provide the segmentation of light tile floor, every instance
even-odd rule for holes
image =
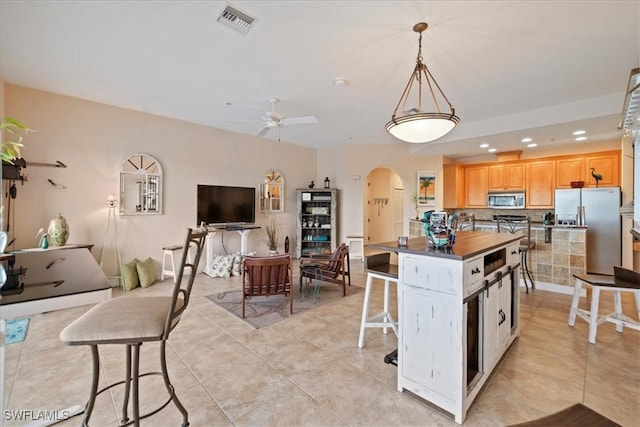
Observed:
[[[207,300],[203,296],[240,287],[239,278],[215,279],[198,274],[190,306],[169,340],[168,365],[178,395],[189,411],[191,426],[454,426],[453,420],[406,393],[396,392],[396,367],[383,363],[383,357],[397,347],[395,334],[383,335],[381,329],[368,329],[364,350],[357,347],[363,292],[259,330],[254,329]],[[619,335],[610,323],[598,327],[597,345],[587,344],[587,324],[579,318],[574,328],[567,325],[570,296],[534,290],[528,294],[521,292],[521,335],[469,412],[464,426],[500,426],[537,418],[580,402],[625,426],[637,425],[640,415],[640,332],[628,329]],[[33,316],[25,342],[7,346],[5,410],[55,410],[82,403],[86,400],[90,383],[90,354],[88,348],[64,346],[58,339],[59,331],[89,308],[85,306]],[[98,398],[91,426],[114,425],[118,418],[122,389],[117,387]],[[102,349],[102,383],[111,384],[122,379],[124,352],[119,345]],[[141,384],[141,404],[143,413],[166,398],[160,377],[146,377]],[[149,426],[180,426],[181,418],[177,408],[170,406],[142,423]],[[125,295],[116,290],[115,297],[135,297],[153,294],[167,294],[172,286],[169,279],[146,289],[138,289]],[[144,344],[142,351],[142,369],[158,369],[157,344]],[[352,286],[363,286],[365,279],[362,261],[352,261]],[[612,310],[612,298],[605,293],[601,299],[601,311]],[[633,300],[624,298],[624,310],[627,315],[636,316]],[[82,417],[76,417],[58,424],[62,426],[78,426]],[[381,286],[375,286],[374,304],[382,305]],[[25,423],[8,420],[4,425],[17,426]]]

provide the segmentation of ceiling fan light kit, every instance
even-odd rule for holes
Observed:
[[[413,30],[419,33],[419,46],[416,65],[395,109],[390,120],[385,127],[390,134],[403,141],[411,143],[426,143],[439,139],[451,131],[460,121],[459,117],[455,115],[455,109],[444,93],[427,67],[422,61],[422,32],[428,28],[428,23],[421,22],[413,26]],[[422,90],[423,84],[428,89],[435,108],[435,112],[423,112],[422,99],[423,101]],[[417,97],[418,107],[407,108],[407,104],[413,85],[417,80]],[[449,112],[441,112],[436,94],[449,106]]]

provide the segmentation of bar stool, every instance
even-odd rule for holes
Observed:
[[[394,282],[397,286],[398,280],[398,266],[390,263],[390,253],[381,253],[365,257],[365,268],[367,272],[367,278],[366,282],[362,316],[358,344],[359,349],[364,347],[365,329],[370,327],[383,328],[383,333],[387,334],[388,328],[391,328],[398,337],[398,324],[393,318],[389,311],[389,283]],[[374,278],[379,279],[384,281],[384,294],[383,311],[371,317],[368,314],[373,283]]]
[[[586,274],[573,274],[576,280],[568,322],[569,326],[574,326],[576,315],[589,323],[588,343],[595,344],[598,325],[604,322],[610,322],[616,324],[616,331],[622,333],[624,326],[640,331],[640,273],[614,266],[614,275]],[[638,320],[634,320],[622,313],[621,300],[621,292],[633,292],[638,313]],[[606,315],[599,316],[599,299],[601,289],[614,291],[614,312]],[[583,283],[590,286],[592,290],[590,310],[578,308],[581,291]]]
[[[164,281],[165,275],[172,277],[175,285],[177,278],[177,273],[174,254],[178,251],[183,249],[183,245],[173,245],[171,246],[163,247],[163,257],[161,273],[161,281]],[[187,259],[189,263],[192,263],[192,255],[189,247],[187,250]],[[167,262],[168,258],[171,268],[171,270],[168,269],[169,266]]]

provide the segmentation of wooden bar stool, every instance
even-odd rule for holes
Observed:
[[[383,333],[387,334],[388,328],[391,328],[398,337],[398,324],[393,318],[389,311],[389,283],[394,282],[397,286],[398,280],[398,266],[390,263],[390,253],[381,253],[365,257],[365,267],[367,274],[362,316],[358,344],[359,349],[364,347],[365,329],[370,327],[383,328]],[[373,283],[374,278],[379,279],[384,281],[384,294],[383,311],[371,317],[368,314]]]
[[[174,254],[178,251],[183,250],[183,245],[173,245],[171,246],[163,247],[163,257],[161,273],[161,281],[164,281],[165,275],[172,277],[175,285],[177,278],[177,273]],[[192,264],[192,255],[189,247],[187,250],[187,261]],[[168,269],[170,263],[171,270]]]
[[[588,343],[595,344],[598,325],[604,322],[610,322],[616,324],[616,331],[622,333],[624,326],[640,331],[640,273],[614,266],[614,275],[584,274],[574,274],[576,280],[568,322],[569,326],[574,326],[576,315],[589,323]],[[638,321],[623,314],[621,304],[621,292],[633,292],[638,313]],[[614,291],[614,312],[609,314],[600,316],[598,312],[599,308],[600,289]],[[591,304],[590,310],[580,309],[578,306],[583,283],[592,287]]]

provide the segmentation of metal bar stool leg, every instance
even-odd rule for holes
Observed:
[[[175,387],[171,384],[170,379],[168,373],[166,361],[166,342],[163,340],[161,343],[160,355],[161,359],[161,368],[164,382],[167,390],[170,395],[172,400],[175,405],[183,415],[183,420],[182,427],[189,427],[188,414],[186,408],[182,404],[178,398],[175,392]]]
[[[85,408],[85,414],[83,418],[82,427],[88,427],[88,423],[91,416],[97,394],[99,379],[100,366],[99,361],[99,354],[98,350],[97,345],[91,345],[92,361],[93,371],[91,388],[90,392],[90,396]]]
[[[124,396],[123,400],[122,413],[122,417],[121,424],[125,424],[129,421],[128,412],[128,406],[130,393],[131,381],[131,361],[132,363],[131,354],[131,345],[127,345],[125,349],[126,353],[126,362],[125,385]]]
[[[140,344],[134,344],[133,347],[132,376],[132,405],[133,425],[136,427],[140,427],[139,396],[139,368]]]

